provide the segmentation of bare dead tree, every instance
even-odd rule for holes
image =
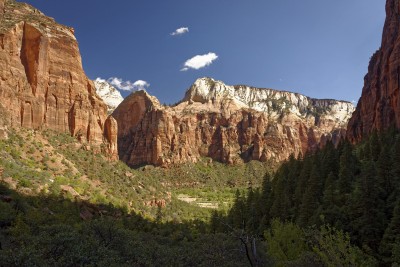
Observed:
[[[256,236],[250,234],[245,231],[245,222],[243,221],[242,225],[243,225],[241,230],[238,230],[234,228],[230,225],[222,221],[220,222],[231,230],[231,233],[234,237],[239,239],[245,250],[246,256],[251,267],[257,267],[261,266],[261,261],[257,254],[256,241]]]

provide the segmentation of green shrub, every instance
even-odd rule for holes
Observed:
[[[271,229],[265,232],[264,236],[266,240],[267,246],[267,252],[273,259],[276,263],[277,266],[286,266],[287,262],[298,260],[307,250],[307,245],[305,241],[305,236],[303,230],[298,226],[292,222],[288,222],[284,223],[278,220],[279,219],[274,219],[271,224]]]

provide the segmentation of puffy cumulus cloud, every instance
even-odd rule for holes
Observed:
[[[174,36],[178,35],[182,35],[188,32],[189,32],[189,28],[187,27],[182,27],[175,30],[175,31],[170,34],[170,35]]]
[[[134,90],[134,86],[132,82],[130,81],[123,81],[123,79],[115,77],[111,77],[106,81],[115,87],[120,90],[128,91],[132,91]]]
[[[180,70],[182,71],[186,71],[190,69],[195,69],[197,70],[203,68],[212,64],[218,57],[215,53],[210,52],[210,53],[202,55],[197,55],[189,59],[184,63],[184,67]]]
[[[149,83],[143,80],[138,80],[134,82],[133,85],[136,91],[137,90],[143,90],[149,87],[150,85]]]
[[[138,80],[134,82],[128,81],[130,80],[124,81],[123,79],[115,77],[112,77],[106,80],[107,82],[115,87],[120,90],[126,91],[130,91],[143,90],[149,87],[151,85],[147,82],[142,80]],[[105,81],[104,79],[98,78],[97,77],[96,81]]]

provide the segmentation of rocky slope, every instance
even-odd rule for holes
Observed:
[[[105,80],[98,78],[94,81],[95,89],[96,87],[96,92],[101,99],[105,102],[108,108],[108,113],[112,113],[124,99],[119,91]]]
[[[110,143],[116,134],[116,123],[112,117],[108,119],[109,123],[105,124],[107,117],[107,108],[103,101],[96,95],[94,84],[86,76],[83,70],[78,46],[73,29],[56,23],[52,18],[47,17],[38,10],[27,4],[19,3],[13,0],[0,0],[0,103],[8,112],[8,118],[13,127],[18,126],[36,129],[49,129],[61,132],[69,132],[83,141],[99,144],[105,142],[109,143],[109,154],[116,156],[116,150],[111,149],[117,145]],[[115,127],[109,129],[105,126]]]
[[[394,125],[400,129],[400,97],[399,93],[400,87],[400,13],[400,0],[386,0],[386,12],[387,16],[384,27],[381,47],[371,58],[367,74],[364,79],[364,85],[361,96],[354,114],[349,122],[347,134],[348,138],[354,142],[358,142],[374,130],[384,130]]]
[[[187,92],[183,100],[177,105],[172,107],[162,106],[156,98],[143,91],[135,92],[125,99],[111,115],[118,121],[118,145],[121,159],[131,165],[149,164],[160,165],[167,165],[185,162],[196,162],[200,157],[207,156],[222,162],[233,163],[251,160],[272,161],[280,161],[286,159],[292,154],[296,156],[316,148],[320,145],[331,139],[336,143],[345,135],[345,128],[354,108],[351,103],[333,100],[317,100],[299,94],[269,89],[262,89],[245,86],[229,86],[209,78],[201,78],[196,81]]]

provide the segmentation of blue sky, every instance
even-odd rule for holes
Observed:
[[[27,0],[34,6],[60,23],[74,27],[80,48],[86,73],[92,79],[99,77],[106,79],[113,77],[128,81],[124,86],[130,89],[135,81],[140,85],[151,84],[146,90],[159,98],[162,103],[174,103],[182,98],[186,90],[197,78],[206,76],[221,80],[228,84],[243,84],[292,91],[318,98],[331,98],[352,101],[360,97],[369,59],[374,51],[379,48],[384,20],[385,0],[216,0],[116,0],[112,1],[96,0]],[[187,70],[183,71],[185,62],[197,55],[209,55],[189,65]],[[188,27],[183,34],[171,35],[176,29]],[[195,69],[202,65],[204,59],[212,63],[203,68]]]

